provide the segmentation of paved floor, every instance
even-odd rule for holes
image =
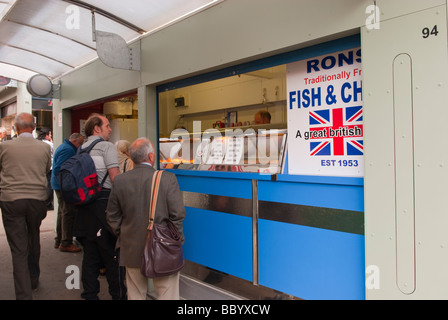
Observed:
[[[41,238],[41,257],[40,261],[41,275],[38,289],[33,292],[33,300],[82,300],[80,296],[82,288],[79,278],[79,289],[74,288],[72,289],[67,288],[66,282],[72,287],[76,283],[74,270],[79,272],[80,278],[82,259],[83,255],[82,252],[76,253],[66,253],[54,248],[55,226],[55,211],[48,211],[46,217],[43,221],[40,230]],[[6,237],[2,221],[0,216],[0,300],[15,300],[12,264],[10,249]],[[234,296],[220,291],[212,290],[207,286],[201,285],[197,285],[195,281],[190,281],[189,278],[181,277],[180,282],[180,292],[183,300],[194,300],[198,299],[217,300],[235,300]],[[105,276],[99,277],[101,291],[98,297],[102,300],[111,300],[108,290],[107,282]]]
[[[66,280],[72,286],[77,283],[75,273],[69,270],[79,270],[79,277],[81,270],[82,252],[78,253],[72,253],[62,252],[54,248],[55,226],[55,220],[54,211],[48,211],[47,216],[43,221],[41,228],[41,256],[40,263],[41,273],[39,287],[33,294],[33,299],[38,300],[82,300],[80,296],[82,288],[82,284],[80,284],[80,289],[68,289],[66,285]],[[0,300],[15,300],[11,255],[9,246],[7,242],[3,225],[0,218]],[[101,291],[99,297],[103,300],[112,300],[107,291],[107,283],[104,276],[100,276]],[[69,267],[68,273],[66,273],[67,267]]]

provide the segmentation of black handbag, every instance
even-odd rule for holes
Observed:
[[[154,217],[158,193],[162,172],[159,170],[154,173],[151,190],[149,223],[145,246],[142,258],[141,272],[145,277],[150,278],[164,277],[178,272],[184,265],[184,260],[180,235],[173,223],[168,220],[167,226],[154,223]]]

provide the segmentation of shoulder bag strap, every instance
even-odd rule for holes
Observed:
[[[156,170],[153,176],[152,181],[151,191],[150,206],[150,214],[148,230],[152,230],[154,223],[154,218],[156,205],[158,194],[159,187],[161,178],[162,172],[161,170]]]

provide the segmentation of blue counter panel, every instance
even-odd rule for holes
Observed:
[[[309,206],[358,211],[364,212],[364,190],[363,186],[355,185],[349,185],[310,183],[275,181],[258,181],[258,196],[259,200],[297,204]]]
[[[304,299],[365,299],[364,235],[363,234],[364,188],[362,179],[291,176],[278,176],[278,180],[258,175],[258,194],[260,217],[258,221],[259,275],[259,284]],[[185,258],[191,261],[252,282],[252,224],[251,211],[246,202],[241,202],[246,206],[235,206],[219,211],[207,210],[208,203],[201,208],[202,202],[188,201],[193,206],[186,206],[187,214],[184,224],[184,231],[186,238],[184,248]],[[221,196],[204,198],[222,201],[226,200],[233,202],[252,198],[252,176],[234,173],[186,172],[176,172],[181,190],[189,192],[188,197],[196,197],[195,193]]]
[[[271,221],[259,219],[259,284],[305,299],[317,299],[322,300],[333,299],[337,300],[348,299],[352,300],[365,299],[364,236],[354,234]]]
[[[184,221],[184,232],[186,241],[183,247],[184,253],[186,259],[194,262],[247,280],[252,282],[252,219],[247,217],[231,214],[200,209],[190,207],[186,207],[186,217]]]

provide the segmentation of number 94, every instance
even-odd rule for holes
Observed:
[[[434,26],[430,31],[430,28],[426,27],[422,29],[422,35],[425,39],[432,35],[435,36],[437,36],[439,32],[437,26],[438,25],[434,25]]]

